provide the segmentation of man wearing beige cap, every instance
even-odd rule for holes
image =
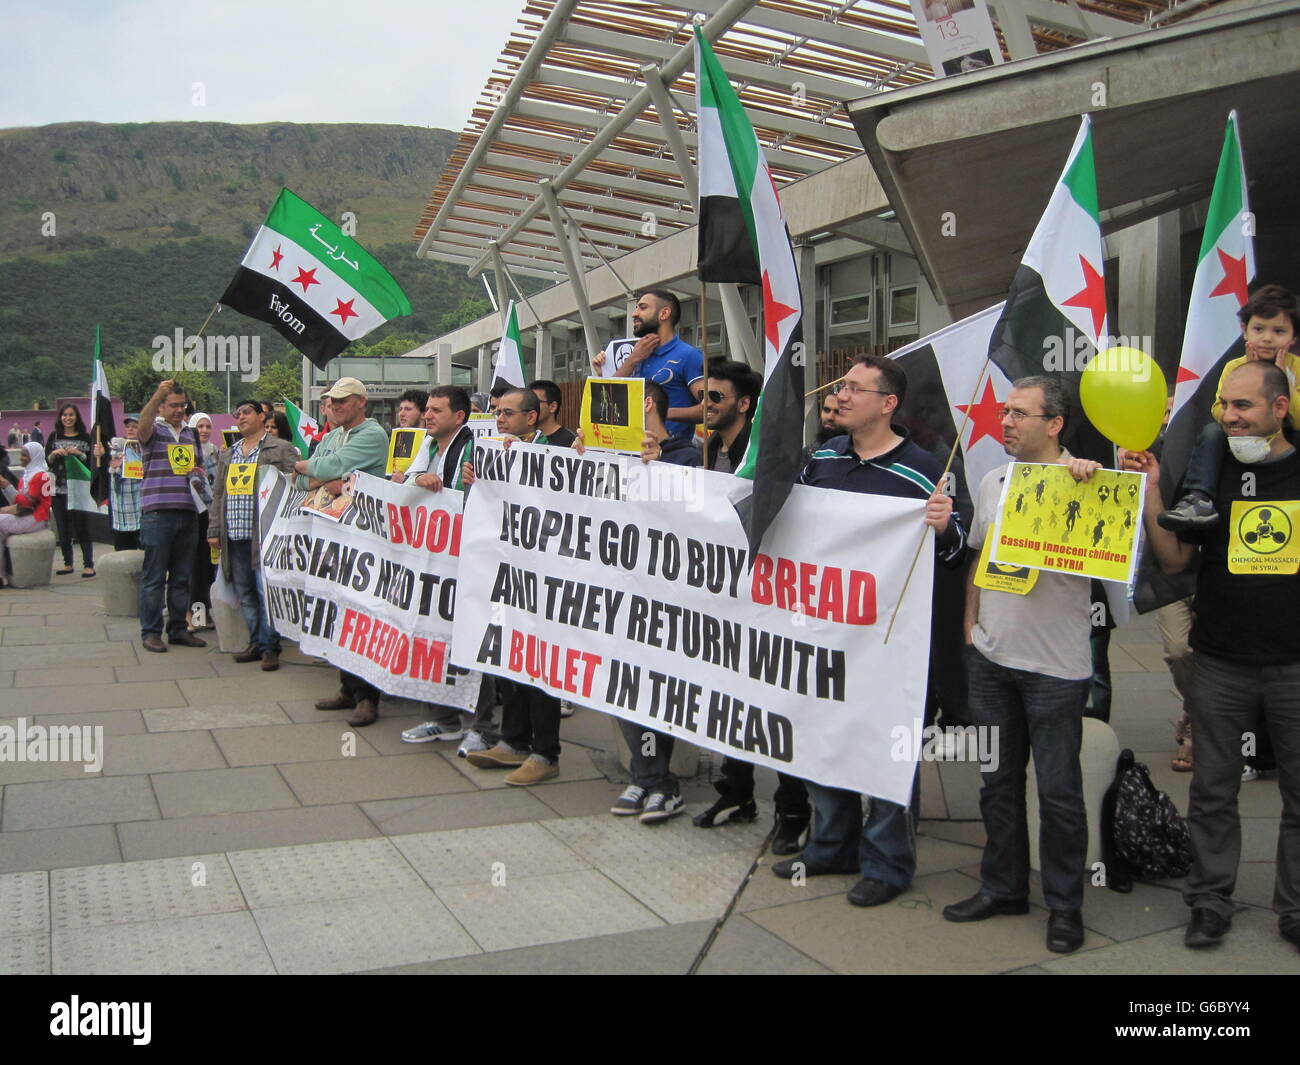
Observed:
[[[337,493],[342,491],[341,479],[355,470],[382,477],[385,471],[389,436],[376,421],[366,416],[367,390],[359,380],[344,376],[322,395],[331,401],[331,420],[335,426],[324,438],[310,458],[294,463],[298,488],[313,489],[325,484]],[[319,700],[315,706],[321,710],[356,710],[347,722],[355,728],[371,724],[378,716],[379,690],[360,677],[340,670],[341,691],[336,697]]]

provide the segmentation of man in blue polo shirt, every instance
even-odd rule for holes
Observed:
[[[614,372],[615,377],[637,376],[660,385],[668,393],[669,407],[666,428],[673,437],[692,438],[697,423],[702,422],[704,381],[702,353],[676,336],[675,328],[680,318],[680,303],[676,296],[665,290],[650,290],[640,295],[632,317],[634,335],[639,339],[632,350]],[[603,360],[603,354],[597,357],[597,367]]]

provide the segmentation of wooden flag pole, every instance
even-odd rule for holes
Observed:
[[[220,306],[220,301],[214,303],[213,307],[195,337],[201,337]]]
[[[805,393],[805,399],[834,386],[844,380],[844,375],[818,387],[810,391]]]
[[[964,413],[963,419],[957,433],[944,468],[941,474],[938,487],[941,488],[950,470],[962,438],[969,423],[971,409],[975,406],[984,377],[988,369],[990,360],[987,356],[978,376],[974,391]],[[908,588],[921,552],[933,527],[925,525],[914,554],[903,586],[891,617],[883,643],[888,644],[899,611]]]

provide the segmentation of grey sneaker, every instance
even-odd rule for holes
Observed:
[[[401,732],[401,739],[408,743],[423,743],[435,741],[445,741],[452,742],[461,740],[465,733],[459,730],[451,730],[430,721]]]
[[[1157,522],[1162,528],[1176,532],[1186,530],[1208,530],[1218,524],[1219,516],[1213,503],[1190,494],[1185,496],[1171,509],[1161,512],[1157,517]]]
[[[464,738],[457,751],[458,758],[467,758],[470,753],[487,750],[489,746],[478,732],[471,730],[464,733]]]
[[[662,822],[682,812],[683,806],[683,800],[680,795],[667,795],[657,792],[649,795],[639,819],[643,824],[652,824]]]
[[[635,785],[629,785],[610,808],[610,812],[616,816],[633,816],[639,814],[644,806],[647,793],[645,789]]]

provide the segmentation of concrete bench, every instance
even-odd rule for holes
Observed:
[[[7,543],[12,569],[10,583],[13,588],[30,588],[51,585],[54,558],[57,550],[57,541],[53,532],[46,528],[32,532],[10,536]]]
[[[210,586],[211,615],[208,620],[215,626],[219,650],[224,653],[233,654],[243,650],[250,644],[250,636],[242,611],[238,605],[231,605],[224,596],[228,594],[219,577]]]
[[[1101,806],[1106,791],[1114,779],[1120,749],[1118,740],[1110,725],[1093,718],[1084,717],[1080,756],[1085,808],[1087,813],[1088,831],[1087,869],[1090,883],[1094,872],[1093,867],[1101,858]],[[1034,764],[1031,756],[1027,770],[1026,801],[1031,868],[1041,870],[1039,830],[1040,824],[1038,793]]]
[[[96,566],[105,614],[117,617],[139,617],[139,591],[144,555],[143,550],[122,550],[101,556]]]

